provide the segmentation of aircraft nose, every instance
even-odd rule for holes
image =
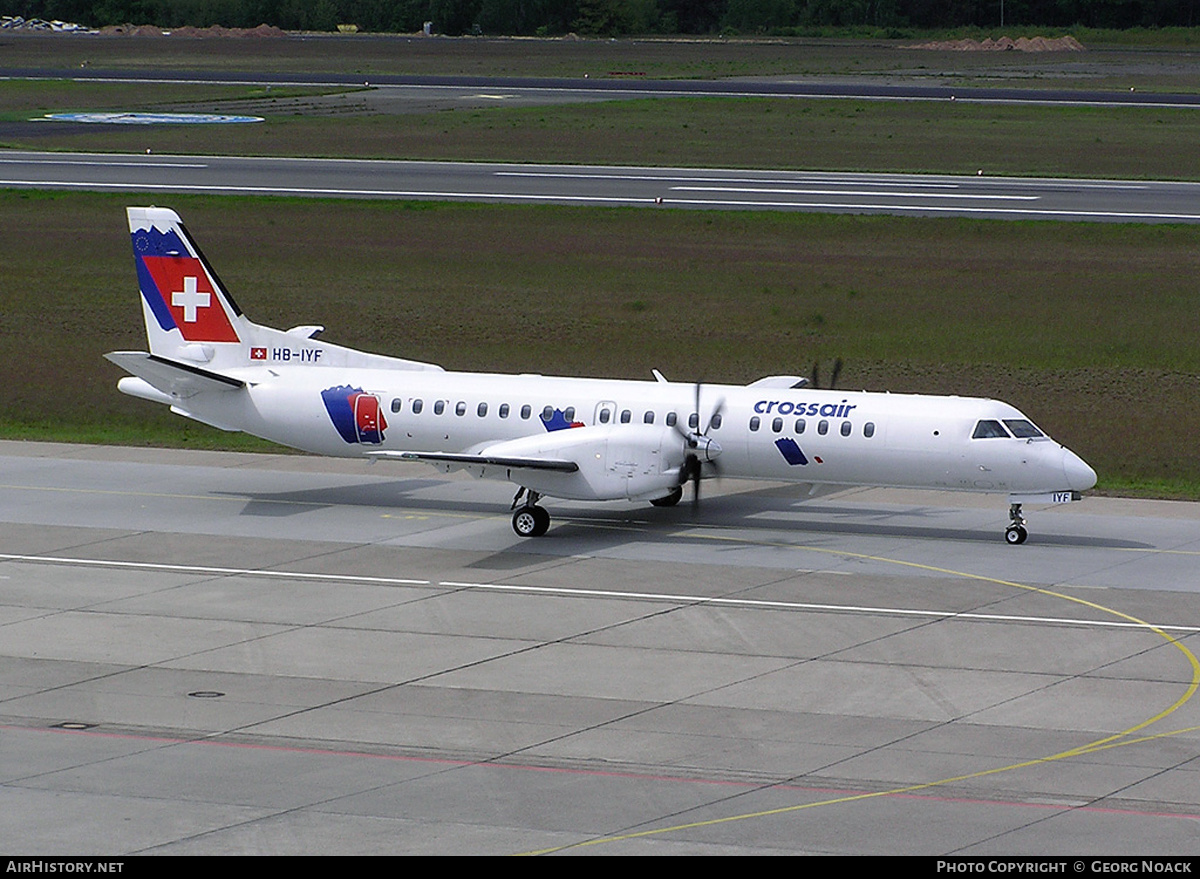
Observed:
[[[1073,490],[1082,491],[1092,488],[1096,484],[1097,476],[1094,470],[1076,454],[1068,449],[1063,448],[1063,467],[1068,486]]]

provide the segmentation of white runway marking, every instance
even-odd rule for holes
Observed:
[[[932,618],[950,621],[963,620],[1111,629],[1115,628],[1150,629],[1186,633],[1200,632],[1200,627],[1120,621],[1102,621],[1080,618],[971,613],[943,610],[851,605],[818,604],[814,603],[714,597],[701,595],[535,586],[457,581],[441,581],[259,569],[236,568],[29,555],[0,554],[0,560],[17,562],[88,567],[120,568],[148,571],[225,576],[241,576],[393,586],[410,586],[488,591],[522,594],[662,602],[769,610],[791,610]]]
[[[60,165],[89,167],[156,168],[178,168],[193,169],[210,167],[207,163],[127,161],[103,161],[44,159],[38,157],[0,157],[0,164],[43,165]]]
[[[728,193],[754,193],[796,195],[816,195],[858,197],[942,198],[989,200],[1034,201],[1040,200],[1039,196],[969,194],[964,192],[946,193],[922,192],[906,192],[902,193],[871,190],[840,190],[832,188],[809,189],[752,187],[674,186],[670,190],[678,191]]]

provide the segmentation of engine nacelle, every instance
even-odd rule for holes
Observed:
[[[680,469],[685,457],[682,437],[671,428],[653,425],[618,425],[572,428],[490,445],[480,453],[502,457],[564,459],[576,462],[579,470],[572,473],[524,468],[510,478],[528,488],[553,497],[578,500],[652,499],[665,496],[680,484]]]

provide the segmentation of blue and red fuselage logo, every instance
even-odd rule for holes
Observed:
[[[567,420],[564,410],[555,408],[550,418],[546,418],[544,414],[540,416],[543,424],[548,432],[584,427],[585,423],[575,420]]]
[[[348,443],[379,444],[385,440],[384,432],[388,426],[377,396],[365,393],[362,388],[355,388],[348,385],[340,385],[322,391],[321,396],[332,423],[344,441]]]

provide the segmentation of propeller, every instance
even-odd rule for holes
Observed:
[[[843,367],[843,361],[840,357],[835,360],[827,389],[834,389]],[[819,361],[814,361],[809,382],[809,386],[815,389],[821,389],[819,374]]]
[[[683,440],[684,461],[680,469],[679,485],[683,486],[690,481],[693,487],[693,511],[698,508],[700,497],[700,487],[703,463],[709,463],[716,469],[716,459],[721,451],[721,446],[707,435],[722,413],[725,402],[723,397],[718,400],[707,420],[707,425],[701,419],[701,399],[702,385],[698,382],[695,386],[695,405],[693,411],[696,421],[694,428],[686,429],[677,422],[674,427]],[[691,416],[688,417],[689,427],[691,427]]]

